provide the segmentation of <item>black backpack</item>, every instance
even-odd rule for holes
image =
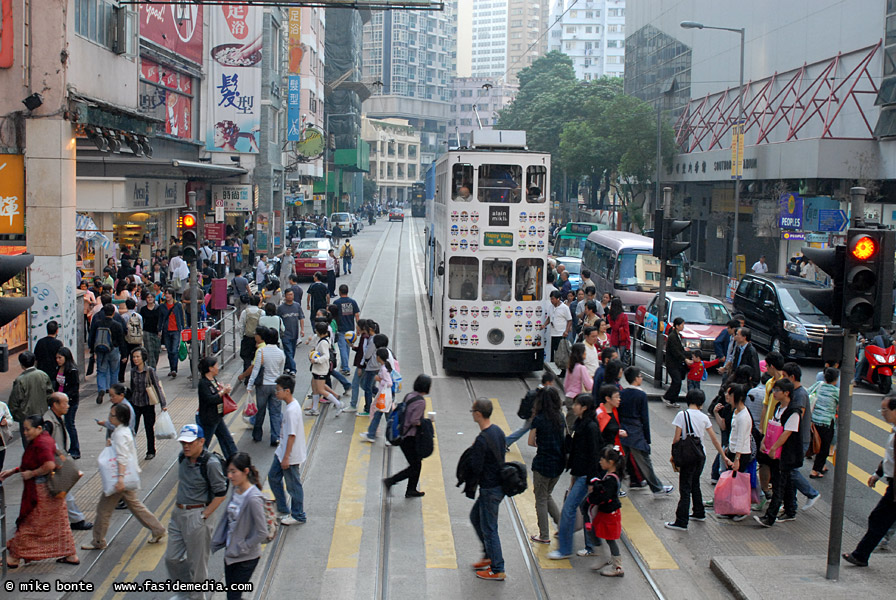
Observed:
[[[432,421],[428,418],[422,418],[420,424],[417,428],[416,439],[416,449],[419,458],[423,459],[431,456],[434,451],[434,427]]]
[[[223,456],[217,452],[205,450],[198,458],[197,463],[200,469],[200,473],[206,483],[208,492],[207,501],[210,505],[214,497],[214,495],[208,475],[207,465],[210,457],[214,456],[221,466],[223,471],[224,466],[226,462]],[[229,487],[229,480],[225,475],[225,494]],[[185,454],[181,453],[178,458],[178,462],[182,462],[185,458]]]
[[[527,469],[525,465],[516,461],[505,461],[503,456],[494,446],[490,439],[486,438],[487,443],[492,450],[499,463],[502,463],[499,469],[499,479],[501,483],[502,492],[506,496],[511,497],[519,494],[526,490],[528,486],[527,479]]]
[[[521,401],[517,414],[519,418],[526,420],[531,419],[537,394],[538,388],[529,390]]]

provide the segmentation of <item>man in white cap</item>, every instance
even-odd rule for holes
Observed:
[[[208,562],[212,529],[211,516],[225,500],[228,484],[224,474],[223,462],[217,454],[207,451],[204,446],[204,432],[198,424],[188,424],[181,429],[178,438],[183,449],[178,459],[178,486],[175,506],[168,528],[168,542],[165,559],[167,570],[172,580],[201,583],[208,579]],[[208,597],[204,592],[193,592],[186,597],[200,599]]]

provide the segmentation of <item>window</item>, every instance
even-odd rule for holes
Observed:
[[[522,167],[518,165],[482,165],[479,169],[478,190],[477,190],[479,202],[494,203],[520,203],[520,182],[522,182]]]
[[[583,268],[587,268],[592,271],[593,276],[606,280],[610,279],[609,274],[613,272],[615,265],[615,253],[607,247],[586,240],[584,251],[582,255]],[[566,254],[570,256],[575,256],[575,254]],[[558,241],[562,240],[558,236]]]
[[[413,159],[417,157],[417,146],[415,145],[408,145],[407,150],[407,152],[408,158]]]
[[[540,301],[542,298],[542,285],[545,278],[544,273],[543,260],[537,258],[517,259],[516,276],[516,293],[515,297],[517,301]]]
[[[626,9],[620,8],[610,8],[612,9],[608,9],[608,16],[611,17],[623,17],[624,15],[624,10]]]
[[[454,164],[452,171],[452,197],[457,201],[470,201],[472,192],[473,182],[473,169],[472,165],[466,164]],[[461,187],[467,188],[462,194]]]
[[[129,18],[130,16],[124,7],[120,7],[115,0],[75,0],[75,29],[76,33],[111,50],[115,50],[124,53],[132,49],[132,40],[134,29],[129,21],[124,35],[127,39],[117,40],[119,19]]]
[[[482,300],[487,301],[491,300],[498,301],[511,301],[511,295],[512,260],[508,259],[486,259],[482,261]]]
[[[407,171],[408,179],[410,179],[415,180],[417,176],[416,164],[409,164],[407,167]]]
[[[527,184],[527,203],[545,203],[545,196],[547,170],[545,166],[537,166],[533,165],[528,167],[526,180]]]
[[[576,32],[576,27],[574,26],[567,26],[566,29],[566,33],[569,34],[575,34]]]
[[[448,299],[465,300],[476,300],[479,283],[479,263],[478,259],[472,257],[454,256],[449,259],[448,270]]]

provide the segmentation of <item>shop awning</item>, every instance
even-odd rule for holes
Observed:
[[[93,152],[85,144],[79,147],[77,162],[77,176],[82,177],[108,177],[171,179],[185,179],[211,181],[243,176],[248,173],[248,169],[238,166],[221,165],[181,159],[156,159],[137,158],[127,154],[117,155],[110,155]]]
[[[104,249],[109,249],[112,245],[111,240],[101,232],[94,221],[89,217],[79,213],[76,217],[76,237],[81,238],[101,244]]]
[[[192,179],[215,179],[221,177],[228,177],[241,176],[248,173],[247,169],[235,166],[230,166],[178,159],[173,159],[170,164],[175,168],[180,169]]]

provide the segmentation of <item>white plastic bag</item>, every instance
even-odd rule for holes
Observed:
[[[161,439],[174,439],[177,434],[170,416],[167,411],[162,411],[157,420],[155,426],[155,437]]]
[[[107,446],[102,451],[98,458],[98,468],[101,478],[104,494],[107,496],[114,494],[118,475],[118,468],[115,451],[111,446]]]

